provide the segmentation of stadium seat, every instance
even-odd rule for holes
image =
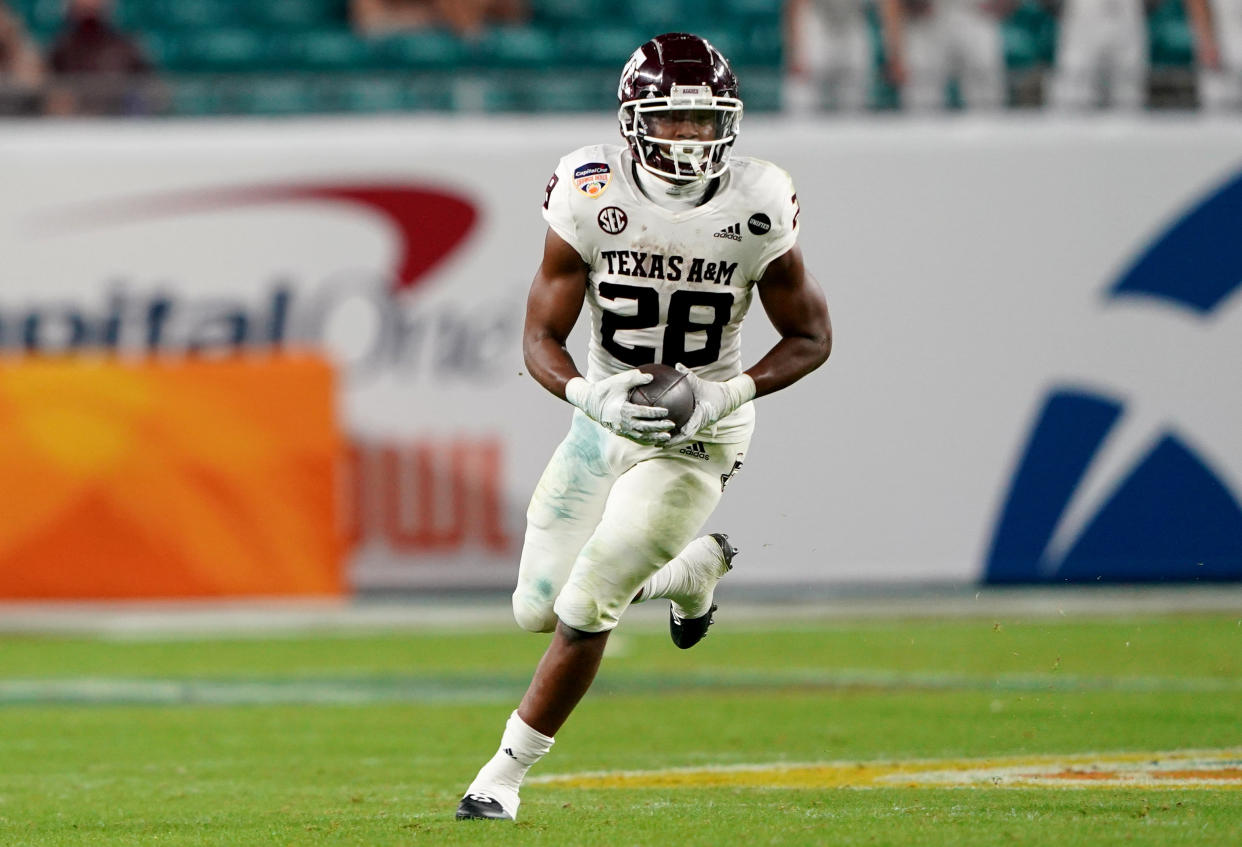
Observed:
[[[447,31],[425,30],[388,36],[370,41],[378,65],[394,69],[450,70],[459,67],[465,55],[465,47],[459,39]]]
[[[1007,62],[1011,68],[1025,68],[1037,65],[1049,65],[1054,61],[1057,31],[1057,22],[1037,0],[1024,0],[1004,23],[1003,33]]]
[[[39,43],[46,43],[52,40],[62,27],[64,20],[64,7],[63,0],[20,0],[10,4],[25,20],[28,31]]]
[[[374,49],[370,43],[356,36],[348,30],[339,28],[284,31],[274,35],[268,41],[276,49],[277,55],[273,59],[288,67],[307,70],[323,71],[334,70],[362,70],[371,65]]]
[[[175,65],[168,65],[171,69],[193,71],[229,73],[267,69],[272,63],[272,57],[268,50],[269,39],[249,29],[232,28],[188,33],[183,35],[175,49]]]
[[[454,108],[453,91],[453,84],[456,74],[421,74],[409,80],[405,93],[406,107],[411,110],[426,111],[450,111]]]
[[[701,27],[697,32],[725,55],[736,68],[752,64],[748,43],[749,33],[718,26]]]
[[[245,15],[257,26],[281,29],[301,29],[334,26],[342,27],[347,23],[348,9],[347,0],[266,0],[249,4]]]
[[[259,115],[285,115],[311,112],[316,111],[319,103],[314,79],[291,77],[257,77],[248,82],[238,100],[243,113]]]
[[[182,79],[171,84],[171,107],[174,114],[181,116],[201,116],[219,114],[221,107],[215,81],[208,79]]]
[[[556,39],[544,28],[536,26],[499,26],[487,30],[480,39],[471,46],[469,53],[472,60],[481,67],[496,67],[546,69],[556,65],[559,59]]]
[[[740,67],[737,71],[740,83],[740,92],[747,113],[775,111],[781,109],[781,94],[783,82],[783,76],[780,70],[760,67]]]
[[[615,102],[616,80],[614,74],[581,73],[569,75],[559,75],[541,80],[532,86],[527,102],[528,108],[538,112],[588,112],[611,108]]]
[[[146,0],[147,4],[144,16],[149,23],[164,28],[178,28],[188,30],[199,30],[207,28],[219,29],[238,26],[244,22],[243,5],[229,0]]]
[[[407,107],[406,82],[394,77],[352,77],[344,80],[333,88],[332,104],[349,112],[376,113],[404,111]]]
[[[554,28],[575,23],[592,21],[598,23],[605,23],[617,20],[619,14],[624,18],[624,13],[618,11],[617,6],[623,4],[612,4],[602,0],[531,0],[530,7],[536,22]],[[642,6],[647,4],[641,3],[634,5]]]
[[[1150,43],[1150,56],[1152,64],[1158,66],[1188,66],[1194,63],[1194,37],[1189,23],[1181,15],[1169,14],[1158,16],[1153,14],[1149,27]]]
[[[601,25],[569,27],[561,31],[559,38],[561,58],[575,67],[613,68],[618,74],[636,48],[651,37],[645,31],[629,26],[611,26]]]
[[[140,33],[137,38],[140,45],[148,59],[156,68],[166,70],[182,70],[186,66],[182,59],[183,38],[178,34],[171,34],[156,30],[147,30]]]
[[[784,46],[784,37],[778,22],[755,21],[752,26],[748,27],[739,41],[741,52],[734,61],[740,64],[775,66],[780,65]]]
[[[779,22],[781,14],[781,0],[717,0],[719,20],[759,19],[774,22]]]
[[[639,43],[662,33],[694,28],[688,21],[688,17],[678,0],[668,0],[668,2],[632,4],[630,11],[630,22],[643,32]]]
[[[1025,27],[1008,21],[1002,28],[1003,49],[1007,66],[1012,69],[1028,68],[1040,62],[1039,48],[1033,33]]]

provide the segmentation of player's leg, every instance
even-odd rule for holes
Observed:
[[[457,818],[515,819],[520,802],[519,787],[528,769],[550,749],[554,737],[594,680],[608,636],[641,584],[688,544],[720,498],[721,477],[688,466],[686,457],[648,449],[653,458],[639,462],[617,477],[598,526],[579,554],[554,606],[559,623],[518,709],[510,717],[498,752],[477,775],[458,808]]]
[[[1110,75],[1111,100],[1114,108],[1121,110],[1136,111],[1145,105],[1148,81],[1149,63],[1149,48],[1148,29],[1141,2],[1135,2],[1126,8],[1127,14],[1117,21],[1117,39]]]
[[[842,58],[838,89],[838,107],[842,112],[855,113],[864,111],[871,105],[873,84],[875,77],[875,65],[868,22],[861,15],[858,21],[853,23],[842,32],[838,49]]]
[[[1242,106],[1242,0],[1230,0],[1216,4],[1222,9],[1217,18],[1220,22],[1218,36],[1224,81],[1224,93],[1222,97],[1224,107],[1235,110]]]
[[[1242,103],[1242,0],[1218,0],[1211,6],[1221,67],[1216,71],[1204,68],[1199,71],[1198,78],[1200,104],[1204,111],[1217,113],[1237,109]]]
[[[790,58],[796,56],[797,64],[789,67],[782,88],[782,104],[789,114],[801,117],[816,114],[823,110],[832,81],[833,62],[831,37],[823,19],[813,3],[803,7],[805,13],[799,17],[799,25],[794,27],[791,36],[797,43],[791,45],[787,53]]]
[[[721,498],[722,485],[746,445],[694,445],[694,456],[687,452],[691,446],[659,452],[622,473],[612,488],[600,524],[584,546],[554,607],[560,621],[581,631],[596,632],[614,628],[640,588],[652,575],[667,565],[692,542]]]
[[[527,512],[527,526],[512,603],[515,619],[522,628],[534,632],[552,632],[556,624],[553,604],[568,576],[575,560],[602,516],[608,493],[625,460],[621,454],[636,446],[607,432],[580,413],[576,413],[569,432],[554,453],[535,488]]]
[[[1094,9],[1090,2],[1084,3],[1079,0],[1066,0],[1059,27],[1057,49],[1048,104],[1054,108],[1069,111],[1082,110],[1094,105],[1097,74],[1101,56],[1106,46],[1102,40],[1109,25],[1107,18]]]
[[[996,110],[1006,104],[1005,60],[1000,23],[986,13],[978,10],[962,10],[958,20],[960,24],[954,32],[962,60],[961,92],[965,105],[972,110]]]
[[[459,805],[457,819],[515,819],[520,800],[517,792],[527,770],[551,748],[553,736],[588,688],[595,675],[607,638],[607,630],[588,632],[558,623],[553,607],[583,547],[599,524],[616,477],[643,457],[659,454],[659,449],[641,446],[610,433],[576,412],[569,434],[559,445],[537,485],[527,512],[528,525],[513,603],[515,618],[523,628],[533,631],[554,631],[553,638],[535,673],[530,689],[518,709],[509,716],[498,751],[479,771]]]
[[[623,472],[612,487],[600,524],[584,546],[554,607],[560,624],[517,712],[524,723],[549,736],[555,735],[585,693],[597,671],[608,633],[616,626],[638,590],[655,572],[665,568],[676,552],[693,546],[691,541],[717,504],[730,472],[740,460],[746,443],[715,446],[717,459],[694,457],[676,450],[663,451]],[[721,571],[713,571],[706,588],[698,581],[685,597],[707,594],[707,603]],[[722,558],[716,540],[708,539],[716,548],[714,559]]]
[[[694,538],[676,556],[644,582],[633,601],[638,602],[659,598],[670,599],[670,633],[675,644],[684,649],[694,645],[704,637],[713,620],[715,587],[721,577],[731,569],[733,558],[738,552],[723,533],[715,533]],[[715,443],[695,442],[679,450],[679,458],[688,471],[703,474],[711,481],[720,480],[719,493],[713,487],[711,509],[718,502],[727,483],[741,467],[749,440],[731,443]]]
[[[456,815],[457,819],[490,819],[515,820],[520,804],[519,790],[527,771],[551,749],[555,735],[591,685],[598,670],[610,630],[585,632],[567,626],[558,622],[551,641],[518,708],[509,716],[498,752],[479,771],[460,803]]]
[[[905,36],[907,79],[902,95],[902,105],[907,112],[920,113],[943,109],[948,78],[948,57],[942,31],[935,14],[909,21]]]

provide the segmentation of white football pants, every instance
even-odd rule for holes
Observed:
[[[1059,24],[1058,44],[1049,102],[1053,107],[1070,110],[1086,109],[1101,104],[1106,87],[1113,108],[1133,110],[1140,108],[1145,102],[1148,67],[1148,32],[1143,0],[1066,0]]]
[[[812,3],[807,9],[808,13],[795,30],[793,37],[800,39],[806,74],[804,78],[791,77],[786,80],[783,92],[785,108],[792,114],[805,115],[825,109],[854,112],[867,108],[871,101],[871,91],[875,77],[875,66],[870,29],[863,4],[858,2],[839,11]]]
[[[1242,106],[1242,0],[1211,0],[1210,6],[1221,66],[1217,71],[1202,69],[1199,75],[1199,94],[1202,108],[1210,111],[1235,110]]]
[[[533,632],[551,632],[558,618],[568,626],[588,633],[614,629],[640,586],[695,538],[721,498],[725,484],[741,464],[749,441],[718,443],[691,441],[673,448],[645,447],[609,432],[576,410],[569,433],[557,448],[536,487],[526,515],[528,523],[512,605],[519,626]]]
[[[1004,51],[1000,23],[973,3],[936,2],[929,15],[907,19],[905,34],[907,81],[903,91],[902,105],[909,111],[922,112],[944,108],[946,104],[946,86],[955,75],[963,103],[967,108],[981,110],[998,109],[1006,104]]]

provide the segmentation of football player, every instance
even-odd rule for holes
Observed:
[[[632,601],[664,598],[671,600],[670,627],[674,642],[685,649],[703,637],[712,621],[714,589],[736,552],[722,533],[697,536],[744,457],[754,424],[753,398],[784,388],[823,364],[831,349],[831,328],[824,294],[805,268],[797,240],[798,204],[789,175],[768,161],[730,156],[743,110],[736,78],[724,56],[700,36],[671,32],[643,44],[625,65],[619,85],[621,145],[582,147],[561,160],[546,188],[542,211],[548,224],[543,255],[528,296],[523,348],[528,371],[544,388],[576,407],[568,434],[553,455],[532,496],[513,606],[516,620],[525,630],[554,633],[524,698],[508,720],[497,754],[483,766],[458,806],[457,819],[515,819],[519,805],[519,787],[528,769],[550,750],[554,737],[595,678],[608,636]],[[684,371],[695,395],[695,412],[677,433],[666,409],[630,403],[629,390],[652,379],[636,367],[659,361]],[[739,331],[755,293],[781,338],[757,363],[742,371]],[[566,341],[585,303],[592,325],[585,376],[566,350]]]
[[[1185,7],[1195,38],[1195,51],[1198,67],[1198,94],[1201,106],[1208,111],[1217,112],[1237,109],[1242,103],[1242,0],[1186,0]]]

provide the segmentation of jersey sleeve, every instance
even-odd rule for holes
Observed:
[[[585,256],[584,245],[578,231],[578,225],[572,204],[572,184],[567,161],[564,157],[558,164],[546,187],[542,211],[543,216],[550,228],[580,254]]]
[[[764,206],[772,210],[771,221],[755,220],[766,216],[755,215],[748,223],[752,232],[770,222],[771,229],[756,263],[755,278],[761,277],[771,262],[791,249],[797,243],[799,205],[791,176],[781,168],[768,164],[768,172],[764,175],[762,195],[768,199]]]

